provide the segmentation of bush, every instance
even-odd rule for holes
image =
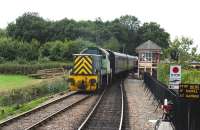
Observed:
[[[0,57],[0,64],[5,62],[5,61],[4,57]]]
[[[78,40],[70,41],[65,40],[64,42],[60,41],[54,41],[45,43],[40,49],[40,53],[42,54],[39,54],[43,57],[47,57],[51,60],[55,61],[62,60],[72,60],[72,54],[81,53],[79,52],[87,47],[94,46],[95,46],[95,44],[91,42],[83,40],[84,39],[76,39]]]
[[[77,54],[84,49],[88,47],[92,47],[97,45],[91,42],[87,41],[86,41],[82,39],[78,39],[74,41],[65,41],[66,45],[67,43],[68,49],[67,53],[64,54],[64,55],[68,60],[72,60],[73,56],[73,54]]]
[[[42,56],[44,57],[48,57],[52,60],[55,61],[59,60],[63,60],[64,58],[64,54],[68,52],[67,44],[63,43],[65,42],[59,41],[55,41],[53,42],[48,42],[42,46],[41,50],[40,51]]]
[[[41,63],[47,63],[51,60],[47,57],[42,57],[44,58],[39,58],[39,60],[37,60]]]
[[[0,38],[0,57],[2,57],[8,61],[16,60],[19,59],[23,59],[29,61],[33,60],[37,60],[39,56],[39,43],[37,41],[33,40],[33,41],[29,43],[15,40],[13,40],[9,38]]]

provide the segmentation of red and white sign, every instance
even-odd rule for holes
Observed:
[[[169,84],[169,88],[172,89],[179,89],[179,85],[181,82],[181,66],[179,65],[171,65],[170,68],[170,73]]]

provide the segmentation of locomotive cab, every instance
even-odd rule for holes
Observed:
[[[101,67],[102,63],[101,62],[102,56],[93,54],[74,54],[74,61],[72,71],[71,69],[70,75],[68,79],[69,85],[69,89],[72,91],[95,91],[99,88],[100,74],[102,66]]]

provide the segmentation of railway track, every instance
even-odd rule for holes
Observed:
[[[79,127],[78,130],[120,130],[122,129],[123,119],[124,104],[123,91],[122,84],[116,84],[109,88],[99,99],[94,107],[83,122]]]
[[[52,116],[57,114],[60,113],[66,109],[70,108],[71,104],[72,106],[78,102],[81,102],[81,100],[84,100],[89,97],[88,95],[80,94],[76,93],[78,92],[74,92],[61,97],[53,101],[49,103],[48,103],[27,112],[15,117],[1,123],[0,126],[0,130],[21,130],[30,129],[34,126],[40,124],[39,122],[40,122],[44,121],[48,119]]]
[[[47,122],[50,122],[51,119],[56,118],[57,115],[58,117],[58,115],[63,113],[73,107],[77,105],[81,102],[82,102],[90,97],[88,94],[87,96],[86,96],[75,102],[71,104],[56,112],[50,115],[44,119],[40,121],[39,121],[26,129],[24,130],[30,130],[41,129],[41,128],[45,130],[45,126],[49,123]],[[61,128],[59,129],[63,129],[65,128]],[[54,128],[49,128],[52,129]]]
[[[35,125],[27,129],[28,130],[64,130],[73,130],[77,129],[81,121],[87,117],[88,113],[89,113],[91,108],[93,108],[94,104],[95,104],[99,97],[99,95],[91,95],[93,96],[88,96],[87,100],[83,99],[84,100],[78,101],[78,102],[66,107],[66,109],[61,111],[54,115],[53,115],[49,118],[43,121],[42,121]]]

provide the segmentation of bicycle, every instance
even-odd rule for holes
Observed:
[[[163,114],[161,118],[156,121],[155,125],[154,130],[175,130],[175,128],[172,122],[173,115],[172,112],[173,108],[173,104],[172,102],[168,102],[166,98],[164,101],[164,105],[161,105],[162,111],[163,109]]]

